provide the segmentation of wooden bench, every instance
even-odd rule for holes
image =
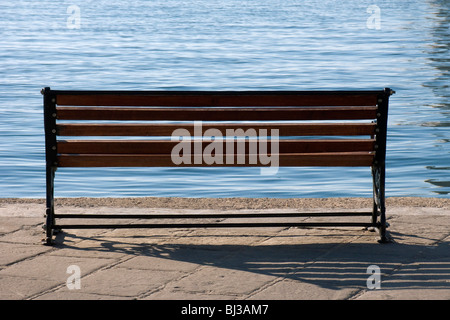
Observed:
[[[291,226],[295,227],[338,226],[371,227],[379,231],[381,242],[386,242],[385,187],[385,164],[388,106],[389,96],[395,92],[388,88],[376,91],[126,91],[63,91],[44,88],[42,92],[44,101],[45,144],[46,154],[46,244],[52,244],[54,232],[63,229],[100,228],[130,228],[247,227],[270,227]],[[371,168],[373,180],[373,209],[369,212],[309,213],[211,214],[205,215],[162,214],[142,215],[56,214],[54,207],[54,179],[57,168],[70,167],[175,167],[240,166],[275,167],[273,162],[267,163],[269,159],[276,160],[276,167],[289,166],[347,166]],[[183,219],[228,218],[246,218],[249,222],[216,222],[175,223],[129,224],[59,224],[64,219],[128,219]],[[303,221],[273,222],[274,217],[302,218],[307,216],[321,217],[336,216],[368,216],[367,222],[307,222]],[[267,142],[277,148],[271,149],[266,145],[266,158],[256,156],[251,144],[254,139]],[[231,138],[230,149],[220,149],[217,138],[219,134],[228,139]],[[186,152],[191,141],[194,145],[192,155]],[[265,222],[255,222],[255,218],[273,218]],[[181,137],[174,137],[174,132],[185,132]],[[236,146],[244,140],[244,151]],[[198,136],[199,123],[203,138]],[[253,132],[266,134],[253,137]],[[207,135],[209,129],[213,130],[214,135]],[[68,140],[59,137],[79,137]],[[210,147],[215,140],[217,148]],[[92,137],[110,137],[100,139]]]

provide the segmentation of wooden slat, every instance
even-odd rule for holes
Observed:
[[[65,154],[170,154],[179,141],[165,141],[161,140],[145,141],[87,140],[65,140],[57,142],[57,147],[58,153]],[[307,153],[330,152],[345,152],[368,151],[374,151],[374,146],[375,140],[371,139],[350,139],[346,140],[282,140],[278,141],[279,153]],[[250,143],[255,144],[251,147],[259,151],[259,145],[257,141],[250,142],[243,140],[233,142],[233,148],[237,151],[237,145],[244,143],[246,153],[250,151]],[[201,151],[212,142],[202,141],[198,142],[193,140],[190,144],[191,152],[194,153],[194,144],[202,143]],[[270,154],[271,148],[271,141],[266,141],[267,150],[263,152]],[[229,142],[220,141],[224,153],[226,151],[226,147]]]
[[[213,106],[368,106],[377,104],[377,96],[381,93],[376,91],[364,92],[325,91],[309,92],[208,92],[201,91],[195,92],[175,92],[168,91],[164,92],[114,92],[69,92],[57,93],[56,97],[58,105],[75,106],[202,106],[206,107]]]
[[[249,164],[248,155],[244,164],[237,164],[236,162],[229,164],[216,164],[208,165],[204,163],[200,164],[185,164],[175,165],[172,160],[170,155],[161,155],[157,154],[149,155],[68,155],[62,154],[57,157],[59,167],[196,167],[200,166],[204,167],[229,166],[261,166],[261,164]],[[312,153],[306,154],[296,153],[279,155],[279,161],[278,166],[368,166],[372,165],[374,154],[369,152],[356,152],[340,153]],[[274,163],[270,163],[266,166],[274,165]]]
[[[186,121],[194,120],[211,121],[259,121],[294,120],[345,120],[368,119],[375,119],[376,115],[377,107],[369,107],[301,107],[297,108],[293,107],[267,108],[126,108],[104,107],[57,107],[57,118],[63,120],[129,120],[133,121],[148,120],[163,120]]]
[[[265,129],[269,135],[272,129],[279,129],[279,136],[313,136],[318,135],[335,136],[374,135],[376,124],[372,123],[315,123],[311,124],[301,123],[296,124],[282,123],[263,124],[259,123],[250,123],[232,124],[216,123],[210,124],[202,123],[202,128],[203,132],[209,129],[217,129],[221,131],[222,135],[226,135],[226,129],[234,130],[239,129],[246,131],[249,129],[254,129],[258,131]],[[61,136],[171,136],[176,129],[186,129],[192,137],[194,134],[194,124],[163,124],[159,123],[145,124],[57,124],[57,134]]]

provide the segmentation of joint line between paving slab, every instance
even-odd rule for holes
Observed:
[[[412,256],[409,260],[403,263],[400,263],[398,267],[392,269],[391,272],[383,274],[383,278],[388,278],[392,276],[398,271],[402,269],[406,266],[416,261],[417,261],[417,257],[421,255],[423,251],[419,251],[416,255]],[[363,288],[354,293],[354,294],[350,295],[346,298],[343,300],[353,300],[357,299],[370,290],[366,288]],[[446,238],[450,236],[450,232],[444,236],[430,244],[430,246],[438,245],[438,244],[443,242]]]
[[[179,281],[196,273],[210,266],[200,265],[196,268],[190,272],[175,279],[170,280],[164,284],[140,295],[139,295],[138,299],[143,299],[148,297],[160,291],[165,288],[165,287],[171,283]],[[260,240],[255,240],[255,242],[249,245],[257,245],[257,244],[268,240],[272,238],[276,237],[276,235],[274,236],[270,236]],[[236,254],[243,249],[239,250],[238,250],[231,252],[227,255],[222,257],[221,260],[226,259],[226,258]],[[277,234],[282,231],[285,230],[289,229],[289,227],[285,228],[283,228],[278,231]],[[238,299],[238,295],[234,295],[237,297]]]
[[[17,229],[9,231],[4,232],[0,234],[1,237],[6,236],[13,233],[23,230],[29,230],[27,229],[38,228],[40,225],[42,228],[43,223],[41,222],[38,223],[25,225],[20,226],[18,229]],[[8,241],[0,240],[0,242],[6,242],[11,243]]]
[[[85,278],[99,272],[110,269],[117,265],[127,261],[133,258],[134,258],[134,256],[130,256],[130,257],[121,258],[114,262],[105,266],[95,269],[88,273],[83,275],[80,280],[86,279]],[[37,298],[45,294],[51,293],[66,286],[66,283],[64,283],[43,291],[35,294],[25,299],[28,300],[32,300]]]
[[[284,276],[277,277],[277,278],[256,289],[252,292],[247,295],[243,300],[248,299],[262,291],[284,280],[288,279],[286,275],[292,275],[299,271],[297,270],[302,270],[314,264],[321,258],[327,255],[336,248],[353,241],[353,238],[346,242],[341,243],[337,244],[332,248],[328,251],[323,254],[318,256],[317,258],[312,261],[305,263],[302,268],[294,270],[291,272],[289,272]],[[358,238],[362,236],[360,236],[355,236],[354,238]],[[274,235],[273,237],[269,237],[269,239],[275,237]]]
[[[56,250],[56,248],[51,248],[46,251],[41,252],[25,257],[14,261],[1,266],[1,270],[5,269],[18,263],[25,262],[23,261],[31,260],[42,255],[44,255],[48,253]]]
[[[131,255],[129,256],[124,256],[120,258],[116,261],[112,263],[94,270],[84,275],[81,279],[81,280],[98,272],[102,272],[102,271],[110,269],[118,265],[123,263],[136,257],[135,255]],[[60,284],[49,289],[42,291],[31,296],[26,298],[26,300],[32,300],[49,293],[51,293],[63,288],[67,285],[65,284]],[[60,248],[53,248],[52,252],[57,250]],[[116,297],[116,295],[107,295],[112,297]],[[109,233],[108,232],[110,231],[106,231],[101,234]],[[188,231],[192,232],[194,231],[190,230]],[[80,240],[79,242],[80,242],[84,240]],[[180,237],[182,236],[178,236],[178,238]]]
[[[354,236],[353,238],[347,241],[337,244],[331,248],[331,249],[315,258],[313,261],[306,262],[300,269],[296,269],[291,272],[289,272],[284,276],[277,277],[277,278],[256,289],[252,292],[242,299],[244,300],[249,299],[253,296],[280,282],[285,280],[288,279],[287,275],[292,275],[296,274],[299,270],[302,270],[311,266],[324,257],[325,257],[337,248],[347,244],[364,236]]]
[[[113,268],[113,267],[132,259],[136,256],[134,255],[130,255],[132,256],[124,256],[120,258],[116,261],[112,263],[102,267],[95,269],[88,273],[83,275],[81,279],[82,280],[87,277],[99,272]],[[66,284],[61,284],[40,292],[26,298],[28,300],[32,300],[44,295],[50,293],[54,292],[66,286]],[[51,252],[54,252],[62,248],[54,247],[50,251]],[[109,230],[101,233],[101,235],[106,234],[110,231]],[[48,252],[50,252],[49,251],[48,251],[41,253],[44,254]],[[81,240],[77,242],[81,242],[85,240]],[[113,295],[111,295],[111,297],[116,297]]]

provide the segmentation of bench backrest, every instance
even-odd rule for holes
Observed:
[[[267,140],[266,151],[268,156],[277,156],[278,166],[371,166],[375,163],[383,164],[385,159],[388,100],[391,93],[390,89],[374,91],[187,91],[62,91],[45,88],[43,91],[47,165],[54,167],[91,167],[210,166],[268,166],[267,159],[254,157],[255,149],[258,154],[265,145],[251,142]],[[183,132],[183,152],[192,151],[192,160],[181,163],[174,162],[174,150],[181,149],[180,140],[173,132]],[[198,158],[199,152],[213,156],[213,163]],[[237,144],[245,140],[244,157]],[[233,141],[230,135],[242,137],[227,146],[226,142]],[[214,136],[216,140],[210,139],[201,141],[201,136]],[[226,139],[220,148],[219,134]],[[192,136],[192,149],[187,145]],[[226,153],[221,161],[220,152]]]

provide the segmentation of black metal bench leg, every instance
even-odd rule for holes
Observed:
[[[53,245],[53,234],[55,222],[54,213],[54,182],[55,170],[53,167],[47,166],[46,173],[46,213],[46,221],[45,230],[46,234],[45,243],[47,245]]]
[[[382,243],[390,242],[386,233],[386,229],[388,225],[386,221],[385,190],[386,154],[387,126],[388,104],[389,96],[396,92],[386,87],[383,94],[378,97],[378,105],[379,111],[377,114],[376,143],[376,153],[373,167],[371,168],[374,175],[374,196],[378,207],[380,220],[378,224],[379,234],[380,232],[380,238],[379,242]]]
[[[385,215],[385,210],[381,210],[380,221],[379,231],[380,233],[380,238],[379,242],[382,243],[386,243],[390,242],[387,237],[386,234],[386,227],[387,227]]]
[[[379,231],[380,237],[379,243],[385,243],[389,242],[386,233],[387,224],[386,219],[385,193],[385,168],[382,166],[373,166],[372,169],[373,180],[374,196],[373,194],[374,200],[372,222],[376,224]],[[379,223],[377,218],[379,215]]]
[[[385,194],[385,168],[381,166],[372,166],[373,186],[373,204],[372,223],[377,226],[380,236],[379,243],[385,243],[389,242],[386,233],[386,229],[387,225],[386,220]],[[379,221],[377,220],[379,216]]]
[[[379,225],[378,224],[379,208],[379,168],[375,166],[372,166],[371,170],[372,174],[373,186],[373,205],[372,216],[372,220],[371,222],[374,227],[370,227],[368,230],[372,231],[376,231],[375,226]]]
[[[378,211],[378,207],[375,201],[373,201],[372,219],[372,223],[374,226],[377,222]]]
[[[51,245],[54,231],[55,220],[54,213],[54,179],[57,166],[57,145],[56,136],[57,132],[56,119],[56,96],[51,91],[49,87],[45,87],[41,92],[43,94],[44,110],[45,143],[46,157],[46,223],[45,227],[46,237],[44,240],[46,245]]]
[[[381,168],[380,171],[380,184],[379,195],[380,217],[380,227],[379,225],[380,238],[379,242],[381,243],[385,243],[389,242],[386,235],[386,229],[387,225],[386,218],[385,195],[385,168]]]
[[[53,243],[53,233],[54,217],[53,219],[54,213],[52,212],[52,208],[47,208],[46,211],[46,225],[45,227],[46,231],[46,235],[45,242],[44,244],[48,245],[52,245]]]

